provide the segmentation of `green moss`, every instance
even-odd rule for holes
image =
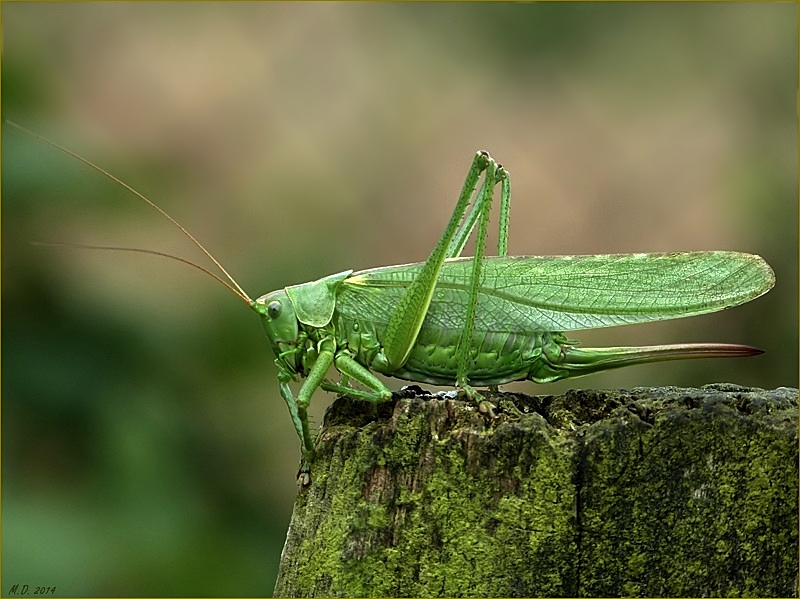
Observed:
[[[349,427],[329,413],[312,473],[313,484],[298,497],[276,591],[294,595],[404,596],[749,595],[784,595],[791,592],[797,545],[796,401],[742,408],[741,399],[717,390],[694,398],[683,395],[604,393],[601,399],[573,394],[548,402],[549,408],[504,410],[491,422],[469,405],[437,400],[400,402],[381,416]],[[552,413],[560,414],[560,426],[553,426]]]

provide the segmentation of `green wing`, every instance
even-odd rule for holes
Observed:
[[[486,257],[476,316],[476,331],[519,332],[576,330],[671,319],[714,312],[744,303],[766,293],[774,284],[774,273],[761,257],[737,252],[711,251],[707,252],[559,256]],[[337,309],[349,316],[385,325],[406,288],[421,268],[421,263],[362,270],[345,280],[337,296]],[[463,328],[472,267],[471,258],[456,258],[444,262],[424,327]]]

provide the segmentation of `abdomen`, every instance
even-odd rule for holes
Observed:
[[[524,333],[485,332],[473,334],[468,365],[468,383],[476,387],[498,385],[514,381],[527,379],[531,365],[542,358],[542,348],[551,341],[551,334],[544,332]],[[430,331],[423,328],[403,368],[389,375],[403,379],[434,384],[455,385],[458,367],[457,347],[461,331]]]
[[[371,322],[361,322],[339,316],[337,329],[348,333],[337,335],[340,347],[346,344],[357,360],[368,368],[386,375],[410,381],[441,385],[455,385],[458,367],[457,348],[461,330],[444,331],[423,326],[415,344],[405,364],[397,370],[389,371],[382,357],[381,339],[384,328]],[[543,358],[543,348],[556,344],[560,334],[547,332],[517,333],[501,332],[475,332],[472,338],[468,368],[468,383],[474,386],[498,385],[527,378],[532,365]]]

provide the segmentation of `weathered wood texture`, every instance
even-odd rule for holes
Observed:
[[[781,388],[770,391],[720,384],[697,389],[653,388],[613,391],[571,391],[561,396],[487,395],[496,406],[493,419],[462,400],[416,395],[413,390],[381,406],[339,398],[329,409],[318,442],[318,456],[312,471],[312,482],[297,498],[275,589],[276,596],[796,596],[798,563],[798,480],[797,389]]]

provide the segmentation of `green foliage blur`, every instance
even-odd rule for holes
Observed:
[[[3,4],[2,115],[74,149],[150,197],[191,230],[253,296],[339,271],[423,260],[443,230],[474,151],[485,148],[509,169],[513,183],[510,254],[560,254],[729,249],[761,254],[776,270],[777,288],[751,304],[705,318],[574,334],[587,345],[712,341],[750,343],[768,351],[759,358],[643,366],[548,386],[510,385],[528,393],[556,393],[571,387],[693,386],[722,381],[762,387],[797,386],[797,6],[789,3],[300,4],[296,3],[7,3]],[[151,209],[95,171],[4,124],[2,140],[2,593],[15,584],[55,586],[57,596],[250,596],[271,594],[295,494],[298,442],[277,388],[271,353],[255,316],[222,287],[190,269],[148,256],[33,246],[31,240],[154,248],[202,261],[204,257]],[[318,392],[313,412],[317,425],[330,398]]]

